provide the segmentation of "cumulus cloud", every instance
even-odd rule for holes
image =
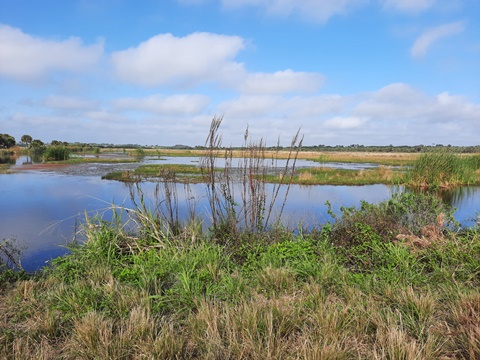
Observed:
[[[337,95],[301,96],[292,96],[294,97],[275,95],[243,95],[235,99],[223,102],[218,105],[219,112],[225,114],[229,117],[238,117],[256,119],[263,117],[275,116],[294,120],[307,119],[332,114],[337,114],[342,111],[345,101],[341,96]]]
[[[472,103],[464,97],[451,95],[447,92],[443,92],[435,96],[430,96],[405,84],[392,84],[381,89],[376,92],[369,94],[369,99],[357,104],[353,111],[354,115],[368,118],[379,121],[390,120],[394,120],[402,122],[420,122],[426,124],[437,123],[445,123],[459,121],[465,122],[471,124],[465,128],[476,126],[472,121],[478,122],[480,118],[480,105]]]
[[[209,33],[195,33],[182,37],[176,37],[169,33],[155,36],[133,48],[113,53],[111,59],[117,76],[124,81],[140,85],[152,86],[163,85],[179,85],[183,86],[194,85],[202,81],[219,81],[223,78],[229,78],[239,71],[243,73],[243,65],[232,60],[245,45],[242,37],[221,35]]]
[[[0,24],[0,76],[4,76],[15,79],[26,80],[35,80],[43,77],[50,71],[58,70],[75,71],[81,71],[96,64],[103,54],[103,44],[100,43],[88,46],[84,45],[80,39],[74,37],[61,41],[57,41],[34,37],[23,32],[20,29]]]
[[[384,8],[400,11],[402,12],[415,13],[421,12],[429,9],[435,4],[437,0],[384,0]]]
[[[244,117],[255,118],[267,116],[272,112],[278,110],[278,106],[282,103],[282,97],[278,96],[264,95],[243,95],[236,99],[225,101],[218,105],[219,112],[225,114],[229,117]]]
[[[209,104],[210,100],[208,96],[193,94],[181,94],[177,95],[168,96],[160,95],[153,95],[143,98],[124,98],[115,100],[113,104],[116,109],[123,110],[137,110],[167,115],[194,115],[203,112]]]
[[[106,110],[91,110],[93,111],[88,111],[83,114],[83,118],[88,120],[92,120],[96,127],[100,129],[104,122],[108,127],[101,130],[106,133],[111,131],[112,122],[113,124],[114,122],[116,126],[122,124],[129,124],[131,127],[131,120],[129,117],[122,114]]]
[[[316,92],[324,82],[324,77],[320,74],[316,73],[296,72],[289,69],[284,71],[280,71],[273,73],[252,73],[247,75],[244,82],[240,86],[239,90],[243,93],[254,94],[279,94],[293,92]]]
[[[408,118],[413,117],[421,113],[425,108],[425,104],[432,101],[423,93],[406,84],[400,83],[395,83],[384,87],[377,91],[367,95],[367,99],[357,104],[354,111],[356,115],[387,119],[396,119],[400,117]]]
[[[284,16],[288,16],[292,14],[298,14],[302,17],[322,22],[325,22],[334,15],[343,14],[347,12],[353,7],[366,2],[365,0],[280,0],[222,0],[224,6],[232,8],[246,6],[258,6],[263,8],[270,14]]]
[[[97,105],[96,101],[75,97],[64,96],[56,95],[51,95],[44,99],[43,103],[46,107],[55,109],[64,110],[84,110],[89,109]]]
[[[410,50],[412,57],[417,58],[424,57],[431,46],[443,38],[457,34],[463,32],[465,29],[465,24],[463,21],[459,21],[438,26],[427,30],[418,37],[414,43]]]
[[[305,136],[305,142],[311,144],[326,143],[330,145],[341,144],[345,145],[357,143],[370,144],[380,144],[413,145],[423,143],[443,143],[447,144],[452,142],[449,129],[475,129],[479,126],[480,112],[480,104],[473,102],[466,98],[445,92],[434,95],[430,95],[405,83],[394,83],[372,92],[346,95],[329,94],[312,96],[266,95],[242,95],[235,99],[223,102],[216,108],[234,128],[241,128],[247,124],[251,125],[252,133],[257,133],[262,136],[281,135],[282,139],[288,139],[300,126]],[[463,136],[466,143],[475,143],[476,139],[475,132],[470,131]],[[234,141],[227,132],[223,138]]]
[[[340,129],[351,129],[358,128],[365,124],[366,120],[358,117],[349,116],[351,117],[336,117],[328,119],[324,122],[324,124],[327,128]]]

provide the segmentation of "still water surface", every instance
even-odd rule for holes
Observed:
[[[139,164],[110,165],[106,164],[83,164],[50,172],[40,171],[23,171],[13,174],[0,175],[0,240],[16,238],[18,243],[25,246],[22,258],[22,265],[29,271],[40,268],[49,260],[67,252],[65,245],[73,240],[75,231],[85,218],[85,211],[90,215],[101,214],[107,221],[111,215],[111,204],[122,205],[128,208],[133,206],[129,194],[129,187],[121,182],[102,180],[101,176],[112,170],[111,166],[128,168]],[[338,213],[341,206],[358,206],[362,200],[375,203],[388,199],[397,188],[384,185],[354,186],[305,186],[293,185],[290,190],[286,207],[282,218],[285,223],[295,226],[301,222],[304,226],[318,225],[330,220],[325,203],[327,199],[332,205],[334,211]],[[467,187],[447,194],[446,198],[457,210],[455,215],[457,219],[467,226],[473,225],[480,210],[480,187]],[[204,184],[191,185],[192,194],[196,200],[196,212],[204,221],[204,225],[208,226],[209,218]],[[183,185],[178,185],[180,217],[187,214],[186,196]],[[154,200],[155,183],[145,182],[140,185],[147,199]],[[171,158],[168,162],[184,163],[192,160],[181,158]],[[146,163],[157,159],[145,159]]]

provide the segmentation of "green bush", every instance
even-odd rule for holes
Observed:
[[[363,201],[359,207],[341,208],[342,216],[332,226],[330,238],[337,245],[348,247],[365,241],[366,237],[370,240],[375,239],[382,242],[389,242],[395,239],[398,234],[405,234],[419,236],[429,227],[438,232],[443,232],[445,228],[451,228],[459,225],[454,221],[453,210],[442,202],[439,198],[431,194],[405,192],[393,194],[391,198],[378,204],[371,204]]]
[[[48,146],[43,154],[43,157],[45,161],[61,161],[68,160],[70,155],[70,151],[67,147],[61,146]]]

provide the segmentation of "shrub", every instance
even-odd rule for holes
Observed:
[[[458,226],[453,217],[453,210],[446,205],[438,198],[431,194],[405,192],[393,194],[392,198],[388,200],[375,205],[362,201],[360,208],[341,208],[342,216],[333,226],[330,237],[336,244],[347,247],[361,243],[367,238],[389,243],[399,235],[405,234],[416,236],[441,235],[445,228]]]
[[[61,161],[68,160],[70,155],[70,151],[67,147],[61,146],[48,146],[43,155],[44,160],[49,161]]]

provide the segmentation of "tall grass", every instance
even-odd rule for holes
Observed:
[[[119,215],[111,223],[95,217],[89,218],[84,228],[86,242],[73,247],[70,255],[54,260],[53,265],[31,279],[17,282],[6,292],[0,294],[0,357],[7,359],[101,358],[106,359],[174,358],[231,359],[298,359],[323,358],[356,359],[477,359],[480,355],[479,331],[480,233],[478,228],[460,230],[438,223],[438,215],[447,213],[449,209],[434,206],[430,213],[424,205],[434,202],[430,196],[406,194],[378,205],[366,204],[359,208],[346,210],[344,217],[336,219],[329,225],[309,233],[275,232],[275,242],[268,239],[274,230],[244,234],[246,241],[230,246],[219,245],[211,233],[196,229],[196,241],[186,240],[184,233],[158,232],[163,219],[145,220],[136,227],[126,226],[127,219],[153,219],[143,206],[128,211],[126,220]],[[398,234],[409,234],[425,241],[421,243],[412,242]],[[436,232],[422,230],[433,226],[437,228]]]
[[[214,117],[205,145],[205,156],[201,159],[200,167],[206,181],[207,193],[212,218],[213,230],[221,236],[238,233],[241,229],[253,232],[262,231],[268,228],[271,223],[278,223],[282,214],[295,171],[295,165],[303,140],[298,131],[293,138],[288,149],[284,168],[277,167],[278,156],[274,154],[268,158],[266,154],[266,145],[263,139],[257,140],[250,139],[248,127],[244,134],[244,141],[241,151],[241,157],[235,166],[232,148],[222,149],[222,137],[219,130],[223,117]],[[216,158],[223,150],[225,165],[222,172],[216,172]],[[268,175],[273,172],[277,172],[278,180],[268,193],[267,187]],[[286,188],[283,198],[280,200],[280,190],[282,186]],[[275,213],[274,208],[277,201],[283,201]],[[281,148],[277,143],[277,152]]]
[[[405,173],[404,183],[408,185],[425,188],[447,188],[460,185],[468,185],[473,183],[477,183],[480,175],[480,156],[476,155],[467,157],[448,151],[435,151],[422,154]]]

